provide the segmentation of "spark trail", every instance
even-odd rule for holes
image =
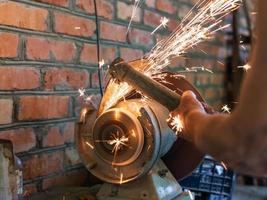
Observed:
[[[173,31],[169,37],[165,39],[160,41],[153,47],[151,51],[148,55],[146,59],[146,64],[140,67],[140,71],[141,71],[146,75],[153,78],[153,74],[159,73],[167,66],[168,66],[173,58],[178,57],[184,56],[191,48],[196,47],[200,43],[207,40],[212,38],[212,37],[217,31],[222,30],[230,26],[229,24],[225,25],[222,25],[223,19],[226,15],[235,10],[242,4],[242,0],[199,0],[196,4],[183,19],[178,27]],[[104,110],[105,110],[116,104],[119,100],[126,96],[133,88],[126,83],[120,83],[119,85],[115,81],[111,84],[117,84],[116,88],[110,98],[104,106]],[[135,3],[137,6],[140,2],[136,0]]]
[[[131,17],[128,25],[126,35],[128,34],[133,20],[135,18],[137,11],[141,4],[141,2],[144,0],[134,0],[134,3]]]

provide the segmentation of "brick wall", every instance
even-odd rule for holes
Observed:
[[[79,108],[77,100],[77,89],[86,88],[88,94],[97,94],[98,90],[96,48],[93,0],[21,0],[17,1],[3,0],[0,4],[0,138],[7,138],[13,141],[16,154],[22,159],[24,168],[23,172],[25,188],[28,193],[40,191],[56,185],[78,185],[83,183],[87,176],[87,172],[82,166],[74,146],[74,126]],[[156,37],[161,37],[168,34],[191,7],[189,0],[147,0],[137,12],[137,16],[133,24],[129,39],[131,43],[127,43],[125,35],[132,8],[129,4],[130,0],[97,0],[100,18],[101,46],[101,57],[108,63],[118,56],[130,60],[139,58],[150,49],[156,43]],[[187,74],[188,79],[198,87],[208,102],[215,106],[219,107],[223,96],[223,83],[225,67],[217,61],[224,62],[226,51],[224,44],[224,36],[220,32],[216,40],[201,45],[201,49],[206,51],[208,55],[197,49],[190,55],[190,59],[178,59],[169,69],[175,71],[182,67],[189,67],[203,65],[213,70],[214,74],[203,72],[191,75]],[[163,31],[152,37],[149,33],[158,25],[161,15],[170,18],[168,30]]]

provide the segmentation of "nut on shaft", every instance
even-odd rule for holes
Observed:
[[[127,63],[122,59],[118,58],[114,60],[109,69],[109,72],[114,79],[121,82],[126,82],[134,88],[141,91],[143,94],[151,98],[161,104],[167,108],[171,111],[178,107],[180,102],[180,95],[171,90],[158,82],[140,72],[136,70]]]

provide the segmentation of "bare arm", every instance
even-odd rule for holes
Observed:
[[[185,130],[182,136],[194,142],[199,149],[214,156],[216,158],[224,161],[235,170],[240,172],[258,176],[267,176],[267,28],[266,24],[267,20],[267,0],[258,0],[258,11],[256,33],[257,40],[250,64],[253,67],[248,72],[242,88],[240,102],[234,112],[230,115],[219,114],[213,115],[206,114],[203,108],[190,92],[186,92],[182,98],[181,104],[174,114],[180,114],[184,122]]]

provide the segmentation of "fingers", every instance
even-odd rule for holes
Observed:
[[[179,107],[172,112],[170,114],[170,119],[167,121],[170,128],[174,131],[180,136],[186,139],[190,140],[190,134],[188,134],[187,125],[185,122],[186,122],[186,118],[189,114],[190,113],[194,111],[205,112],[205,110],[201,103],[198,101],[196,95],[191,91],[185,91],[182,96]]]
[[[179,113],[178,114],[182,115],[183,118],[189,114],[187,113],[189,113],[194,110],[198,110],[202,112],[204,112],[204,109],[202,105],[197,99],[195,94],[191,91],[187,91],[185,92],[184,92],[181,98],[181,101],[178,109]],[[173,111],[176,112],[177,110]]]

